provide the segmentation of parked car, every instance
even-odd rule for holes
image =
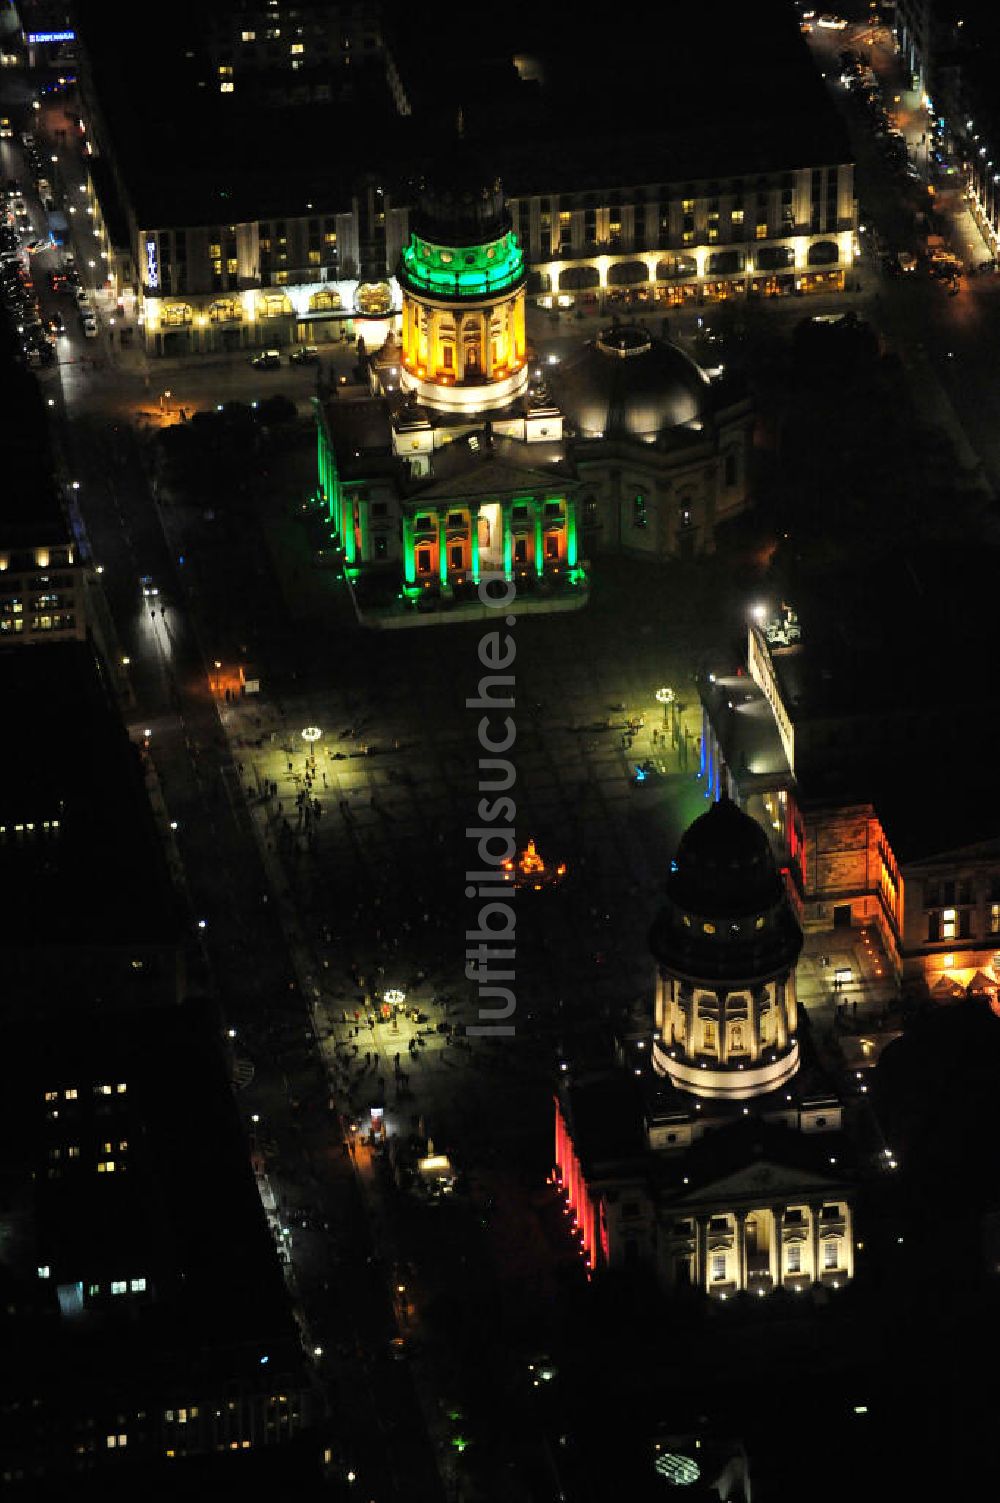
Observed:
[[[266,350],[251,358],[250,362],[253,369],[275,369],[281,366],[281,358],[279,350]]]
[[[313,346],[304,346],[291,352],[289,356],[290,363],[295,364],[305,364],[318,363],[319,359],[319,352],[317,347]]]
[[[96,318],[92,311],[86,310],[82,314],[81,321],[84,335],[88,338],[95,338],[98,334],[98,326]]]

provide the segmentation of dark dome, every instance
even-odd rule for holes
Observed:
[[[446,246],[478,245],[501,238],[512,226],[500,179],[463,139],[453,142],[447,161],[425,177],[411,221],[411,230],[432,244]]]
[[[725,794],[687,829],[680,841],[667,887],[670,897],[677,905],[706,916],[750,914],[769,908],[781,899],[783,888],[765,832],[758,822],[744,812]]]
[[[668,881],[666,904],[652,926],[649,943],[658,961],[677,973],[704,978],[758,977],[792,967],[802,947],[802,937],[763,828],[725,795],[691,825],[681,839]]]
[[[651,442],[667,430],[702,421],[711,408],[711,386],[707,377],[688,356],[675,346],[653,337],[647,330],[635,325],[615,324],[556,371],[554,382],[561,405],[583,438],[628,438]]]

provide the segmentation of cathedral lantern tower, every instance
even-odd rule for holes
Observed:
[[[667,903],[651,929],[650,944],[657,962],[653,1067],[677,1088],[704,1098],[744,1100],[778,1089],[796,1073],[799,1062],[795,968],[803,941],[763,828],[725,796],[690,826],[681,839],[667,884]]]
[[[412,234],[401,258],[398,279],[402,292],[402,387],[428,408],[443,413],[474,416],[509,405],[526,391],[528,379],[525,332],[525,264],[499,180],[484,178],[461,139],[448,169],[447,186],[425,185],[411,221]]]

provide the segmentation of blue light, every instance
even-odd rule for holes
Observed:
[[[49,32],[29,33],[27,39],[30,45],[46,43],[73,41],[77,38],[75,31],[70,30],[55,32]]]
[[[263,1355],[260,1359],[260,1365],[266,1365],[269,1361],[269,1355]]]
[[[157,289],[159,285],[157,246],[155,239],[149,238],[146,241],[147,283],[148,288],[152,290]]]
[[[647,775],[643,768],[637,765],[635,769],[635,781],[638,783],[645,782]]]

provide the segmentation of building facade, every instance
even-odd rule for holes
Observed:
[[[563,192],[553,183],[553,192],[511,199],[515,224],[532,268],[530,290],[547,306],[569,306],[581,296],[667,308],[735,298],[843,290],[856,252],[857,213],[852,164],[832,162],[795,170],[697,181],[616,185],[603,192]]]
[[[556,1098],[555,1175],[584,1262],[591,1271],[639,1263],[654,1267],[666,1292],[696,1289],[715,1299],[844,1285],[854,1277],[853,1181],[840,1101],[818,1071],[810,1049],[801,1047],[803,1023],[795,995],[794,973],[803,938],[764,830],[725,796],[685,832],[668,876],[666,905],[650,931],[656,974],[651,1037],[634,1037],[617,1075],[571,1078]]]

